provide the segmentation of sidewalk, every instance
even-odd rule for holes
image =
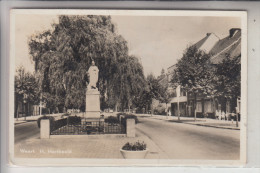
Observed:
[[[181,123],[194,125],[201,126],[219,128],[236,130],[240,130],[240,122],[238,122],[238,127],[236,127],[236,121],[229,121],[213,119],[205,118],[196,118],[196,122],[194,119],[194,117],[180,117],[180,121],[178,121],[178,117],[174,116],[153,115],[150,114],[137,114],[137,116],[149,117],[150,118],[161,120],[165,120],[171,122]]]
[[[111,137],[97,138],[93,137],[89,138],[83,136],[80,138],[65,138],[39,139],[31,139],[20,143],[15,145],[15,157],[38,158],[98,158],[123,159],[122,154],[121,156],[120,150],[125,143],[130,142],[144,141],[147,145],[149,152],[146,157],[146,159],[168,159],[167,155],[150,139],[146,136],[138,131],[137,130],[135,138],[119,137]]]

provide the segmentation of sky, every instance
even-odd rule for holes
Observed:
[[[162,69],[168,70],[166,69],[173,65],[181,58],[183,53],[187,46],[195,43],[207,35],[207,33],[215,33],[218,37],[223,38],[229,34],[229,29],[234,28],[241,28],[240,18],[236,17],[202,17],[198,16],[194,17],[188,16],[182,17],[184,16],[112,16],[112,21],[116,26],[118,34],[122,35],[128,43],[129,51],[129,55],[134,55],[140,59],[143,66],[145,75],[152,73],[156,76],[160,75]],[[28,71],[33,72],[33,63],[29,56],[28,39],[31,35],[39,33],[51,28],[51,24],[58,21],[58,17],[55,15],[38,15],[20,14],[15,16],[15,63],[16,67],[23,65]]]

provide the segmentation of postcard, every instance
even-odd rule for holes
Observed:
[[[10,13],[10,71],[9,158],[9,163],[13,165],[36,166],[205,166],[240,166],[246,164],[247,88],[247,13],[243,11],[219,11],[155,10],[85,10],[51,9],[12,9]]]

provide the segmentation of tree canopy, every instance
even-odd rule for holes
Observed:
[[[17,115],[18,103],[26,103],[37,104],[39,100],[39,92],[38,87],[35,76],[34,75],[30,73],[25,71],[24,67],[21,66],[16,69],[15,80],[15,115]]]
[[[241,95],[241,57],[239,56],[235,57],[231,57],[227,54],[226,56],[221,63],[217,64],[215,68],[215,75],[212,79],[211,81],[213,84],[215,89],[214,91],[214,95],[224,97],[230,98],[234,98],[235,99]]]
[[[182,58],[177,62],[175,71],[172,80],[173,83],[177,85],[181,85],[186,91],[194,93],[202,92],[204,94],[212,94],[213,90],[213,87],[210,82],[212,74],[212,69],[211,69],[209,60],[210,56],[203,51],[202,50],[198,50],[195,46],[189,46],[184,53]]]
[[[94,60],[99,69],[99,76],[98,87],[101,93],[101,107],[127,106],[131,106],[135,95],[141,91],[145,82],[142,67],[137,58],[128,54],[128,49],[126,40],[116,32],[115,28],[110,16],[101,16],[89,15],[87,16],[59,16],[59,22],[52,25],[52,29],[36,35],[32,35],[29,42],[30,54],[35,64],[35,68],[41,92],[50,96],[51,100],[55,100],[54,104],[61,109],[62,105],[66,108],[78,108],[85,111],[85,97],[86,87],[88,80],[86,73],[91,64],[91,61]]]
[[[220,63],[216,64],[212,64],[210,60],[211,56],[193,46],[187,48],[181,59],[177,62],[173,77],[172,82],[175,86],[180,85],[187,91],[194,94],[195,100],[195,106],[196,104],[196,94],[201,93],[205,96],[218,97],[223,101],[229,98],[234,106],[237,98],[240,97],[241,81],[241,56],[231,57],[228,53],[226,56]],[[224,108],[225,106],[225,102],[221,102]]]

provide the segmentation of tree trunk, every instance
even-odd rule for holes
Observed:
[[[196,118],[197,114],[196,116],[197,106],[197,99],[196,101],[197,97],[197,95],[198,94],[194,93],[194,105],[195,103],[194,110],[194,119],[196,122]]]
[[[28,103],[25,103],[24,106],[24,114],[25,112],[24,120],[26,120],[27,112],[27,105],[26,104]]]
[[[178,99],[177,106],[177,111],[178,117],[178,121],[180,121],[180,112],[179,108],[180,110],[179,101]]]
[[[117,111],[118,113],[118,103],[117,101],[114,108],[116,113]]]
[[[15,116],[18,120],[18,110],[19,104],[18,99],[19,98],[15,97]]]
[[[130,114],[130,105],[128,105],[128,111]]]

